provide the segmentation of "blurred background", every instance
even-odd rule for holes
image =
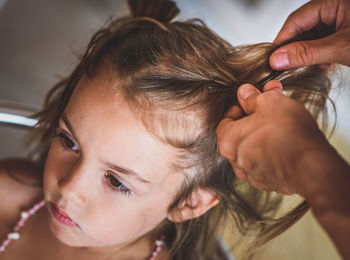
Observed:
[[[32,0],[28,1],[18,0],[0,0],[0,105],[9,102],[23,105],[30,110],[37,110],[41,107],[45,95],[58,79],[67,76],[77,63],[76,56],[72,53],[82,53],[93,33],[103,25],[109,17],[128,14],[127,3],[123,0]],[[288,15],[307,1],[293,0],[177,0],[177,5],[181,11],[176,20],[198,17],[222,37],[235,45],[263,42],[272,42]],[[257,259],[340,259],[327,236],[309,213],[291,229],[269,244]],[[350,120],[348,112],[350,111],[350,68],[340,66],[331,95],[336,104],[338,118],[335,132],[330,141],[342,156],[350,162]],[[21,138],[26,134],[24,130],[6,126],[0,126],[0,158],[26,155],[27,151],[23,145]],[[334,114],[330,113],[330,124],[334,124]],[[289,204],[288,200],[296,199],[290,196],[285,204],[287,209]],[[236,258],[240,259],[237,252]]]

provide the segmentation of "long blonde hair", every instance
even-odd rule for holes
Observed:
[[[89,78],[103,76],[112,81],[118,81],[118,89],[134,110],[143,115],[143,122],[152,134],[178,151],[178,158],[172,166],[189,177],[168,209],[172,210],[186,200],[196,187],[205,187],[212,190],[220,200],[219,205],[198,218],[180,223],[165,221],[159,227],[159,231],[164,235],[172,259],[225,259],[218,237],[219,228],[229,221],[234,221],[241,233],[246,235],[251,229],[255,231],[256,238],[250,248],[250,253],[285,230],[298,220],[309,208],[305,201],[281,218],[273,219],[281,201],[281,196],[273,196],[268,192],[258,191],[236,177],[229,162],[219,154],[216,140],[215,129],[225,113],[233,104],[237,104],[237,89],[241,83],[250,82],[261,90],[265,82],[273,79],[281,81],[284,87],[285,94],[305,105],[316,119],[321,115],[326,116],[326,102],[331,85],[326,72],[315,65],[281,72],[273,71],[268,63],[268,57],[278,46],[268,43],[240,46],[232,46],[213,32],[199,19],[170,22],[179,11],[172,1],[157,1],[156,5],[151,1],[128,1],[133,15],[112,20],[109,24],[94,34],[80,62],[69,77],[59,82],[47,95],[43,110],[32,117],[38,118],[38,124],[31,134],[32,138],[40,140],[39,145],[42,161],[44,161],[60,117],[81,77],[85,75]]]

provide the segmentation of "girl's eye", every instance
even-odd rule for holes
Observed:
[[[57,132],[56,135],[57,137],[61,138],[62,144],[64,149],[73,151],[77,153],[79,152],[77,145],[65,134],[62,132]]]
[[[111,187],[110,188],[115,191],[116,190],[120,191],[122,194],[129,195],[131,194],[131,192],[127,187],[111,174],[109,173],[105,173],[105,177],[107,178],[109,183]]]

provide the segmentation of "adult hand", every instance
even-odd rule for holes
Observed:
[[[308,202],[314,215],[330,236],[344,259],[350,259],[350,249],[348,245],[350,240],[350,205],[348,201],[350,194],[350,167],[347,163],[328,142],[310,113],[299,103],[281,94],[282,85],[277,81],[270,81],[263,88],[263,93],[250,84],[244,84],[238,88],[238,100],[242,109],[238,106],[233,106],[220,123],[216,132],[220,153],[229,160],[237,176],[246,180],[253,186],[259,189],[274,191],[287,195],[297,193],[304,197]]]
[[[274,191],[284,194],[303,193],[299,191],[298,176],[304,172],[296,172],[300,159],[310,151],[317,149],[314,144],[324,143],[327,148],[329,144],[310,113],[299,103],[282,94],[282,84],[274,80],[265,84],[263,94],[251,84],[243,84],[238,90],[238,100],[247,116],[243,118],[243,110],[238,106],[233,106],[228,112],[217,128],[217,136],[220,153],[229,160],[237,176],[244,179],[253,186],[259,189]],[[247,94],[251,94],[248,98],[244,99]]]
[[[335,32],[325,37],[315,40],[297,41],[278,48],[270,57],[270,64],[273,69],[282,70],[299,67],[317,64],[339,63],[345,65],[350,66],[350,0],[314,0],[304,5],[292,13],[287,19],[279,33],[274,41],[277,44],[281,44],[290,40],[311,29],[320,28],[324,26],[334,26]]]

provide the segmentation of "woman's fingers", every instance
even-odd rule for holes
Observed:
[[[336,23],[338,7],[340,1],[332,1],[311,1],[307,3],[289,15],[283,26],[273,42],[277,44],[280,44],[289,40],[297,36],[302,33],[310,30],[315,27],[320,23],[331,25]]]
[[[296,41],[283,46],[276,50],[271,56],[269,60],[271,67],[276,70],[283,70],[305,66],[333,63],[339,63],[345,65],[350,66],[350,1],[342,0],[320,0],[316,1],[311,1],[299,8],[288,17],[285,23],[274,41],[278,45],[294,39],[298,36],[313,29],[317,29],[321,25],[325,25],[336,30],[330,34],[323,30],[318,35],[316,40],[311,40]],[[327,66],[322,65],[321,68],[327,68]],[[322,36],[322,32],[325,33],[325,37]]]
[[[216,132],[219,149],[220,154],[229,160],[237,177],[246,181],[256,188],[264,190],[281,190],[285,187],[278,187],[283,184],[283,179],[281,184],[276,184],[276,178],[280,178],[274,171],[275,167],[272,163],[271,157],[264,152],[272,149],[269,145],[273,147],[274,138],[269,142],[263,141],[268,139],[271,134],[271,129],[279,129],[277,128],[271,128],[271,119],[275,114],[276,109],[270,109],[270,107],[278,107],[281,101],[275,93],[266,93],[269,92],[277,92],[281,94],[283,87],[279,81],[273,80],[266,83],[263,89],[263,93],[250,84],[244,84],[238,88],[238,99],[241,107],[235,105],[226,113],[225,117],[217,127]],[[280,98],[286,98],[282,94]],[[260,95],[261,99],[257,102]]]
[[[225,115],[224,118],[225,118],[233,120],[237,120],[243,117],[244,116],[244,112],[243,111],[238,105],[235,105],[231,107]]]
[[[318,64],[333,63],[339,63],[345,65],[350,65],[350,57],[349,53],[350,47],[350,28],[348,29],[317,40],[305,41],[299,41],[288,44],[276,50],[270,57],[270,63],[272,67],[277,70],[282,70]]]
[[[256,98],[261,92],[255,87],[251,84],[247,83],[242,85],[238,88],[237,95],[237,97],[240,105],[245,113],[249,115],[255,112],[256,106]]]
[[[254,113],[256,108],[256,98],[262,93],[251,84],[242,84],[238,89],[238,98],[241,108],[237,105],[232,106],[221,121],[216,129],[216,133],[219,145],[220,153],[225,157],[231,161],[231,163],[235,162],[237,157],[236,149],[240,143],[245,137],[251,133],[248,131],[253,131],[254,127],[250,130],[252,124],[250,121],[253,119],[249,118],[244,119],[244,113],[250,115]],[[271,91],[276,91],[281,93],[283,86],[279,81],[273,80],[265,84],[264,89],[263,87],[264,92]]]
[[[237,167],[233,167],[234,172],[236,176],[242,179],[247,180],[247,175],[241,168]]]
[[[264,85],[263,91],[265,92],[270,91],[278,91],[276,92],[282,93],[283,87],[282,83],[276,80],[272,80],[268,82]]]

